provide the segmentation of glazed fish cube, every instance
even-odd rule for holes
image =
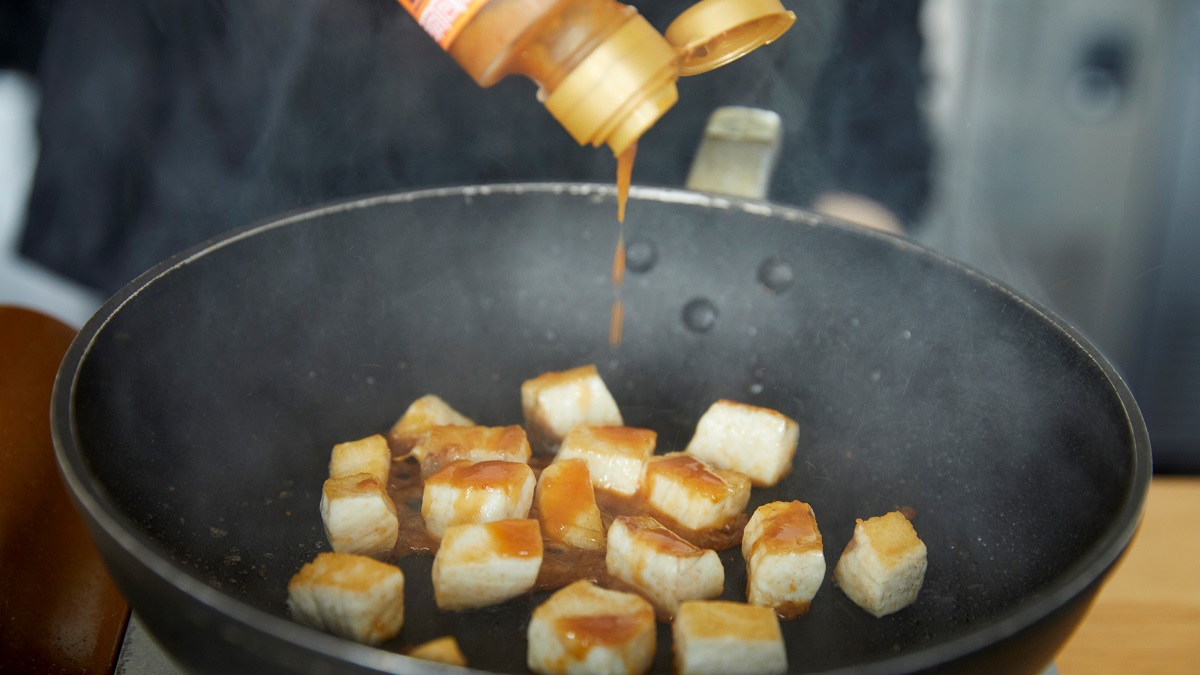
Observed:
[[[472,462],[495,460],[527,463],[531,457],[531,450],[525,431],[518,425],[502,427],[464,426],[442,426],[431,429],[416,443],[411,453],[421,464],[422,476],[427,478],[447,464],[456,460],[468,460]]]
[[[716,468],[690,455],[682,453],[672,453],[659,457],[652,457],[646,462],[641,489],[647,502],[651,507],[672,518],[682,526],[695,530],[720,528],[746,509],[750,496],[751,484],[749,477],[736,471]]]
[[[593,487],[628,497],[636,494],[639,488],[645,464],[654,453],[657,435],[653,430],[616,426],[602,426],[582,425],[576,427],[566,436],[556,457],[556,461],[571,459],[582,459],[587,463]]]
[[[388,435],[399,451],[408,452],[425,433],[438,426],[473,426],[474,422],[454,409],[438,396],[430,394],[423,396],[412,403],[392,427]]]
[[[823,582],[826,570],[821,537],[812,508],[802,501],[768,503],[758,508],[745,526],[742,542],[742,552],[747,564],[747,602],[772,608],[781,618],[790,619],[807,614],[813,598]]]
[[[537,514],[545,540],[577,548],[591,550],[603,550],[605,546],[605,532],[600,511],[597,504],[587,464],[582,459],[567,459],[553,462],[543,470],[537,484],[535,499]]]
[[[588,581],[577,581],[557,591],[534,611],[528,627],[527,666],[535,672],[544,674],[583,673],[638,674],[647,672],[652,664],[656,648],[656,623],[654,609],[646,600],[635,594],[600,588]]]
[[[909,520],[898,511],[866,520],[857,519],[853,537],[843,552],[834,570],[834,581],[852,601],[876,617],[880,617],[897,612],[915,601],[923,581],[927,565],[927,550]]]
[[[621,426],[623,421],[616,403],[593,364],[560,372],[549,372],[524,382],[520,388],[525,425],[536,451],[540,453],[553,454],[565,436],[575,427],[581,424]]]
[[[433,562],[432,577],[436,604],[442,610],[460,610],[494,605],[518,596],[532,589],[539,573],[543,556],[543,544],[537,520],[523,519],[451,526],[446,530]]]
[[[527,518],[532,504],[536,483],[532,469],[526,463],[499,461],[472,462],[465,460],[455,460],[425,480],[421,511],[427,529],[435,536],[441,537],[450,526],[463,524]]]
[[[383,558],[391,554],[397,540],[399,524],[395,505],[383,486],[371,474],[359,473],[327,479],[323,486],[320,510],[327,538],[333,551]]]
[[[609,574],[636,589],[667,614],[674,614],[682,601],[717,597],[724,589],[724,567],[715,551],[699,548],[679,537],[651,517],[618,516],[608,530],[606,558],[606,568]]]
[[[446,636],[426,642],[407,651],[407,655],[411,657],[466,668],[467,661],[456,640],[453,636]]]
[[[713,404],[701,417],[686,452],[720,468],[736,470],[749,476],[755,486],[773,486],[790,470],[798,439],[798,424],[778,411],[722,399]]]
[[[377,645],[395,637],[402,628],[404,620],[404,575],[398,567],[358,555],[326,552],[320,554],[293,576],[288,585],[288,607],[293,618],[302,623],[362,643]]]
[[[675,672],[681,675],[763,675],[785,673],[787,669],[787,656],[778,619],[770,608],[724,601],[691,601],[682,603],[672,625],[674,649]]]
[[[381,435],[374,435],[363,439],[337,444],[333,448],[329,465],[329,477],[336,477],[360,473],[369,473],[382,485],[387,486],[392,462],[392,454],[385,438]]]

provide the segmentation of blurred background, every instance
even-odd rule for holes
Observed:
[[[709,115],[720,105],[745,105],[777,111],[784,126],[780,158],[768,196],[773,201],[822,210],[870,225],[891,228],[1005,280],[1067,318],[1103,350],[1126,375],[1148,419],[1158,471],[1200,472],[1200,0],[784,0],[798,22],[781,41],[715,73],[680,81],[680,103],[642,140],[634,183],[682,187]],[[545,180],[612,182],[615,163],[608,151],[579,148],[538,103],[533,84],[513,78],[481,91],[392,0],[209,0],[175,4],[144,0],[8,0],[0,6],[0,302],[36,308],[79,327],[107,296],[160,260],[223,232],[300,208],[370,193],[448,184]],[[690,2],[657,0],[638,9],[662,31]]]

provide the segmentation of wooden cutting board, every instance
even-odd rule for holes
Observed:
[[[82,521],[74,509],[62,483],[54,457],[49,420],[51,393],[57,369],[76,332],[68,326],[35,312],[0,305],[0,673],[112,673],[128,615],[127,606],[102,565]]]

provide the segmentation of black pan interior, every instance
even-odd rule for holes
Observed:
[[[792,474],[777,488],[755,490],[750,508],[775,499],[802,499],[816,509],[830,572],[857,519],[908,506],[929,551],[929,569],[917,604],[879,620],[857,608],[827,579],[807,617],[784,625],[791,668],[798,673],[858,666],[954,648],[1067,591],[1082,573],[1103,567],[1128,536],[1137,475],[1145,470],[1110,369],[1081,347],[1074,334],[998,285],[899,239],[819,221],[803,214],[661,191],[637,191],[629,209],[624,344],[614,352],[606,342],[612,292],[608,272],[618,230],[610,191],[558,186],[433,192],[344,205],[256,229],[154,271],[111,302],[83,333],[94,337],[80,365],[72,401],[77,444],[94,481],[88,489],[166,560],[236,600],[284,620],[287,579],[326,546],[317,506],[331,444],[385,431],[414,397],[435,392],[483,424],[520,423],[519,384],[540,372],[595,362],[630,424],[659,431],[659,452],[682,449],[703,409],[720,397],[773,407],[798,420],[803,431]],[[475,668],[523,673],[527,617],[542,595],[463,615],[436,611],[428,585],[429,559],[408,558],[407,625],[390,650],[452,632]],[[737,550],[726,552],[726,598],[742,600],[746,575]],[[669,672],[668,629],[662,628],[656,668]]]

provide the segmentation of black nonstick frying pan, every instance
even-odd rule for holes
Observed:
[[[609,348],[610,263],[617,234],[613,190],[605,186],[549,184],[445,189],[377,197],[309,211],[234,233],[158,265],[112,298],[82,330],[63,363],[54,395],[53,422],[59,464],[113,576],[156,639],[187,669],[196,672],[442,672],[442,666],[401,657],[403,648],[446,634],[456,635],[473,669],[524,673],[526,621],[544,593],[470,613],[440,613],[433,604],[427,557],[406,557],[406,625],[397,640],[375,650],[292,623],[285,608],[287,579],[326,546],[317,505],[331,445],[386,430],[413,398],[434,392],[482,424],[520,423],[520,381],[541,373],[594,362],[619,403],[627,424],[658,430],[660,452],[683,448],[704,408],[723,397],[778,409],[800,422],[801,438],[792,473],[774,489],[755,489],[749,509],[776,499],[802,499],[815,507],[830,571],[859,518],[910,506],[930,555],[925,584],[915,605],[879,620],[856,607],[827,578],[807,617],[783,625],[791,671],[890,673],[924,670],[1038,672],[1053,658],[1135,532],[1151,473],[1149,440],[1135,401],[1112,367],[1074,329],[1001,284],[913,243],[786,208],[670,190],[634,189],[629,209],[624,344]],[[737,548],[724,553],[727,599],[744,599],[745,570]],[[670,672],[669,627],[660,626],[656,671]]]

